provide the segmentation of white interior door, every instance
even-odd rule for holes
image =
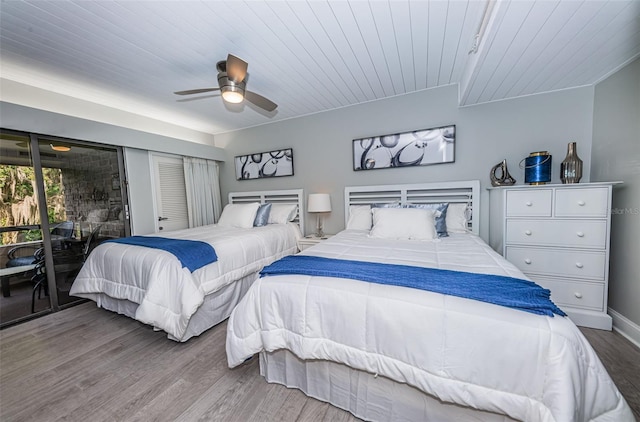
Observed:
[[[156,232],[169,231],[178,230],[188,228],[188,206],[183,163],[182,158],[153,154],[153,159],[155,190],[156,208],[157,212],[156,219]]]

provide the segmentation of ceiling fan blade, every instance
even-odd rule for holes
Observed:
[[[262,96],[251,91],[246,90],[245,93],[245,99],[250,102],[259,107],[267,111],[272,111],[277,108],[277,104],[266,98]]]
[[[181,91],[174,92],[174,94],[181,95],[187,95],[201,93],[215,91],[219,90],[221,88],[203,88],[201,89],[197,89]]]
[[[227,58],[226,65],[226,72],[229,79],[235,83],[240,83],[245,79],[247,71],[248,63],[241,59],[231,54],[229,54]]]

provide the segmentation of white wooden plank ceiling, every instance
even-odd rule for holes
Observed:
[[[497,1],[489,3],[478,0],[404,1],[226,1],[1,1],[0,6],[0,77],[167,121],[172,120],[187,127],[213,134],[281,120],[449,84],[460,84],[461,106],[592,84],[640,55],[640,0],[547,0]],[[271,114],[248,104],[232,106],[224,104],[216,93],[196,95],[202,99],[179,102],[173,91],[217,86],[215,63],[226,58],[229,52],[249,62],[248,89],[269,98],[280,106]],[[476,51],[472,52],[475,36],[484,27]]]

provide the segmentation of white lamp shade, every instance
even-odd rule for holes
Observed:
[[[242,102],[244,98],[243,94],[242,93],[237,91],[228,90],[223,92],[221,94],[225,101],[236,104]]]
[[[331,212],[331,203],[329,194],[320,193],[318,194],[309,194],[308,199],[308,203],[307,212]]]

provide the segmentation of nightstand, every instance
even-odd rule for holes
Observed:
[[[300,251],[302,251],[310,247],[319,243],[324,240],[328,239],[328,238],[334,236],[332,235],[325,235],[322,237],[318,237],[314,235],[309,235],[302,238],[298,239],[297,244]]]

